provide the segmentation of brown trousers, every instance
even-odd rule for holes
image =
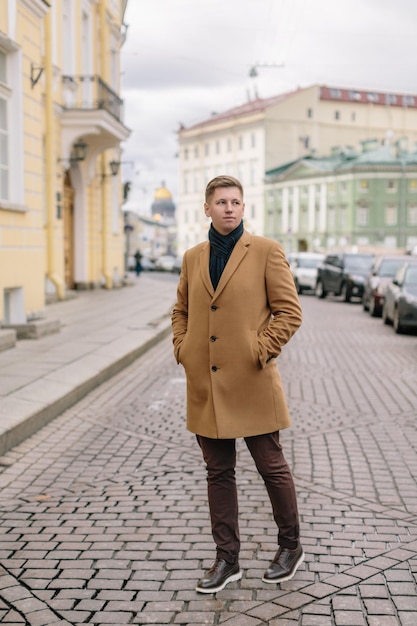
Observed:
[[[235,476],[236,456],[235,439],[212,439],[197,435],[197,440],[201,448],[207,471],[208,497],[213,538],[217,548],[217,556],[231,562],[237,562],[240,548],[240,540],[238,520],[238,502]],[[259,473],[263,479],[272,505],[273,516],[278,528],[278,545],[292,549],[298,546],[299,539],[299,521],[295,489],[292,474],[283,454],[282,447],[279,441],[279,432],[244,438],[253,459]]]

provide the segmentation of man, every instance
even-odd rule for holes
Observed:
[[[275,359],[301,323],[301,309],[290,269],[280,245],[271,240],[249,234],[243,227],[244,202],[242,184],[231,176],[218,176],[207,184],[204,209],[211,222],[209,241],[196,246],[185,253],[172,317],[174,352],[176,359],[185,369],[187,381],[187,428],[196,435],[207,469],[208,497],[213,538],[216,545],[216,559],[212,567],[197,584],[196,591],[203,593],[215,593],[242,576],[238,561],[240,547],[237,494],[235,479],[235,438],[243,438],[265,483],[278,529],[278,551],[262,579],[268,583],[278,583],[292,578],[305,556],[299,540],[299,523],[294,483],[279,442],[279,430],[290,425],[288,410]]]

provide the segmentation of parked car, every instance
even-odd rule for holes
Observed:
[[[364,291],[362,299],[363,308],[373,317],[381,317],[385,293],[388,284],[393,279],[398,269],[406,262],[410,260],[410,257],[403,255],[388,254],[376,257],[364,285]]]
[[[324,258],[324,254],[308,252],[300,252],[292,255],[289,261],[297,291],[300,295],[305,290],[314,290],[316,285],[317,273],[317,268]]]
[[[385,324],[393,324],[396,333],[401,333],[408,329],[412,328],[417,329],[417,261],[411,261],[405,263],[398,269],[394,278],[387,286],[382,313],[382,317]]]
[[[141,261],[141,264],[144,271],[154,271],[155,267],[155,264],[153,260],[147,257],[143,257]]]
[[[172,271],[175,273],[176,273],[180,274],[182,265],[182,257],[176,257],[175,259],[174,266]]]
[[[357,297],[362,298],[366,276],[368,275],[375,256],[374,254],[369,254],[338,252],[332,252],[326,256],[322,263],[317,267],[317,277],[315,289],[316,296],[320,298],[325,298],[328,293],[342,296],[345,302],[350,302],[352,297]]]
[[[176,262],[176,257],[172,255],[163,255],[155,260],[155,270],[162,271],[173,272]]]

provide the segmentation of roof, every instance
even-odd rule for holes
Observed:
[[[295,93],[302,91],[302,89],[295,90],[267,98],[257,98],[240,105],[227,110],[221,113],[214,114],[208,119],[188,127],[181,127],[180,131],[195,129],[201,127],[217,122],[244,116],[263,111],[267,108],[286,99]]]
[[[392,144],[378,145],[376,149],[370,150],[365,149],[355,152],[351,148],[346,150],[340,149],[332,154],[324,157],[317,157],[310,155],[287,163],[266,172],[266,178],[276,178],[282,176],[291,169],[296,169],[298,165],[303,165],[308,168],[317,172],[336,172],[350,169],[356,167],[362,168],[379,166],[400,167],[412,165],[417,166],[417,152],[407,152],[399,150],[397,146]]]
[[[377,92],[352,88],[344,88],[321,85],[319,88],[319,100],[349,103],[354,102],[357,104],[417,108],[417,94],[405,94],[382,92]],[[311,85],[308,87],[300,88],[267,98],[257,98],[227,110],[221,113],[214,114],[209,118],[188,127],[181,125],[179,132],[197,129],[200,127],[208,126],[214,123],[265,111],[265,109],[289,98],[295,94],[300,93],[315,86]]]

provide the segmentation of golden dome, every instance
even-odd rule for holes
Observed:
[[[172,195],[170,191],[164,186],[162,186],[155,190],[154,199],[157,200],[166,200],[166,199],[170,200],[172,199]]]

